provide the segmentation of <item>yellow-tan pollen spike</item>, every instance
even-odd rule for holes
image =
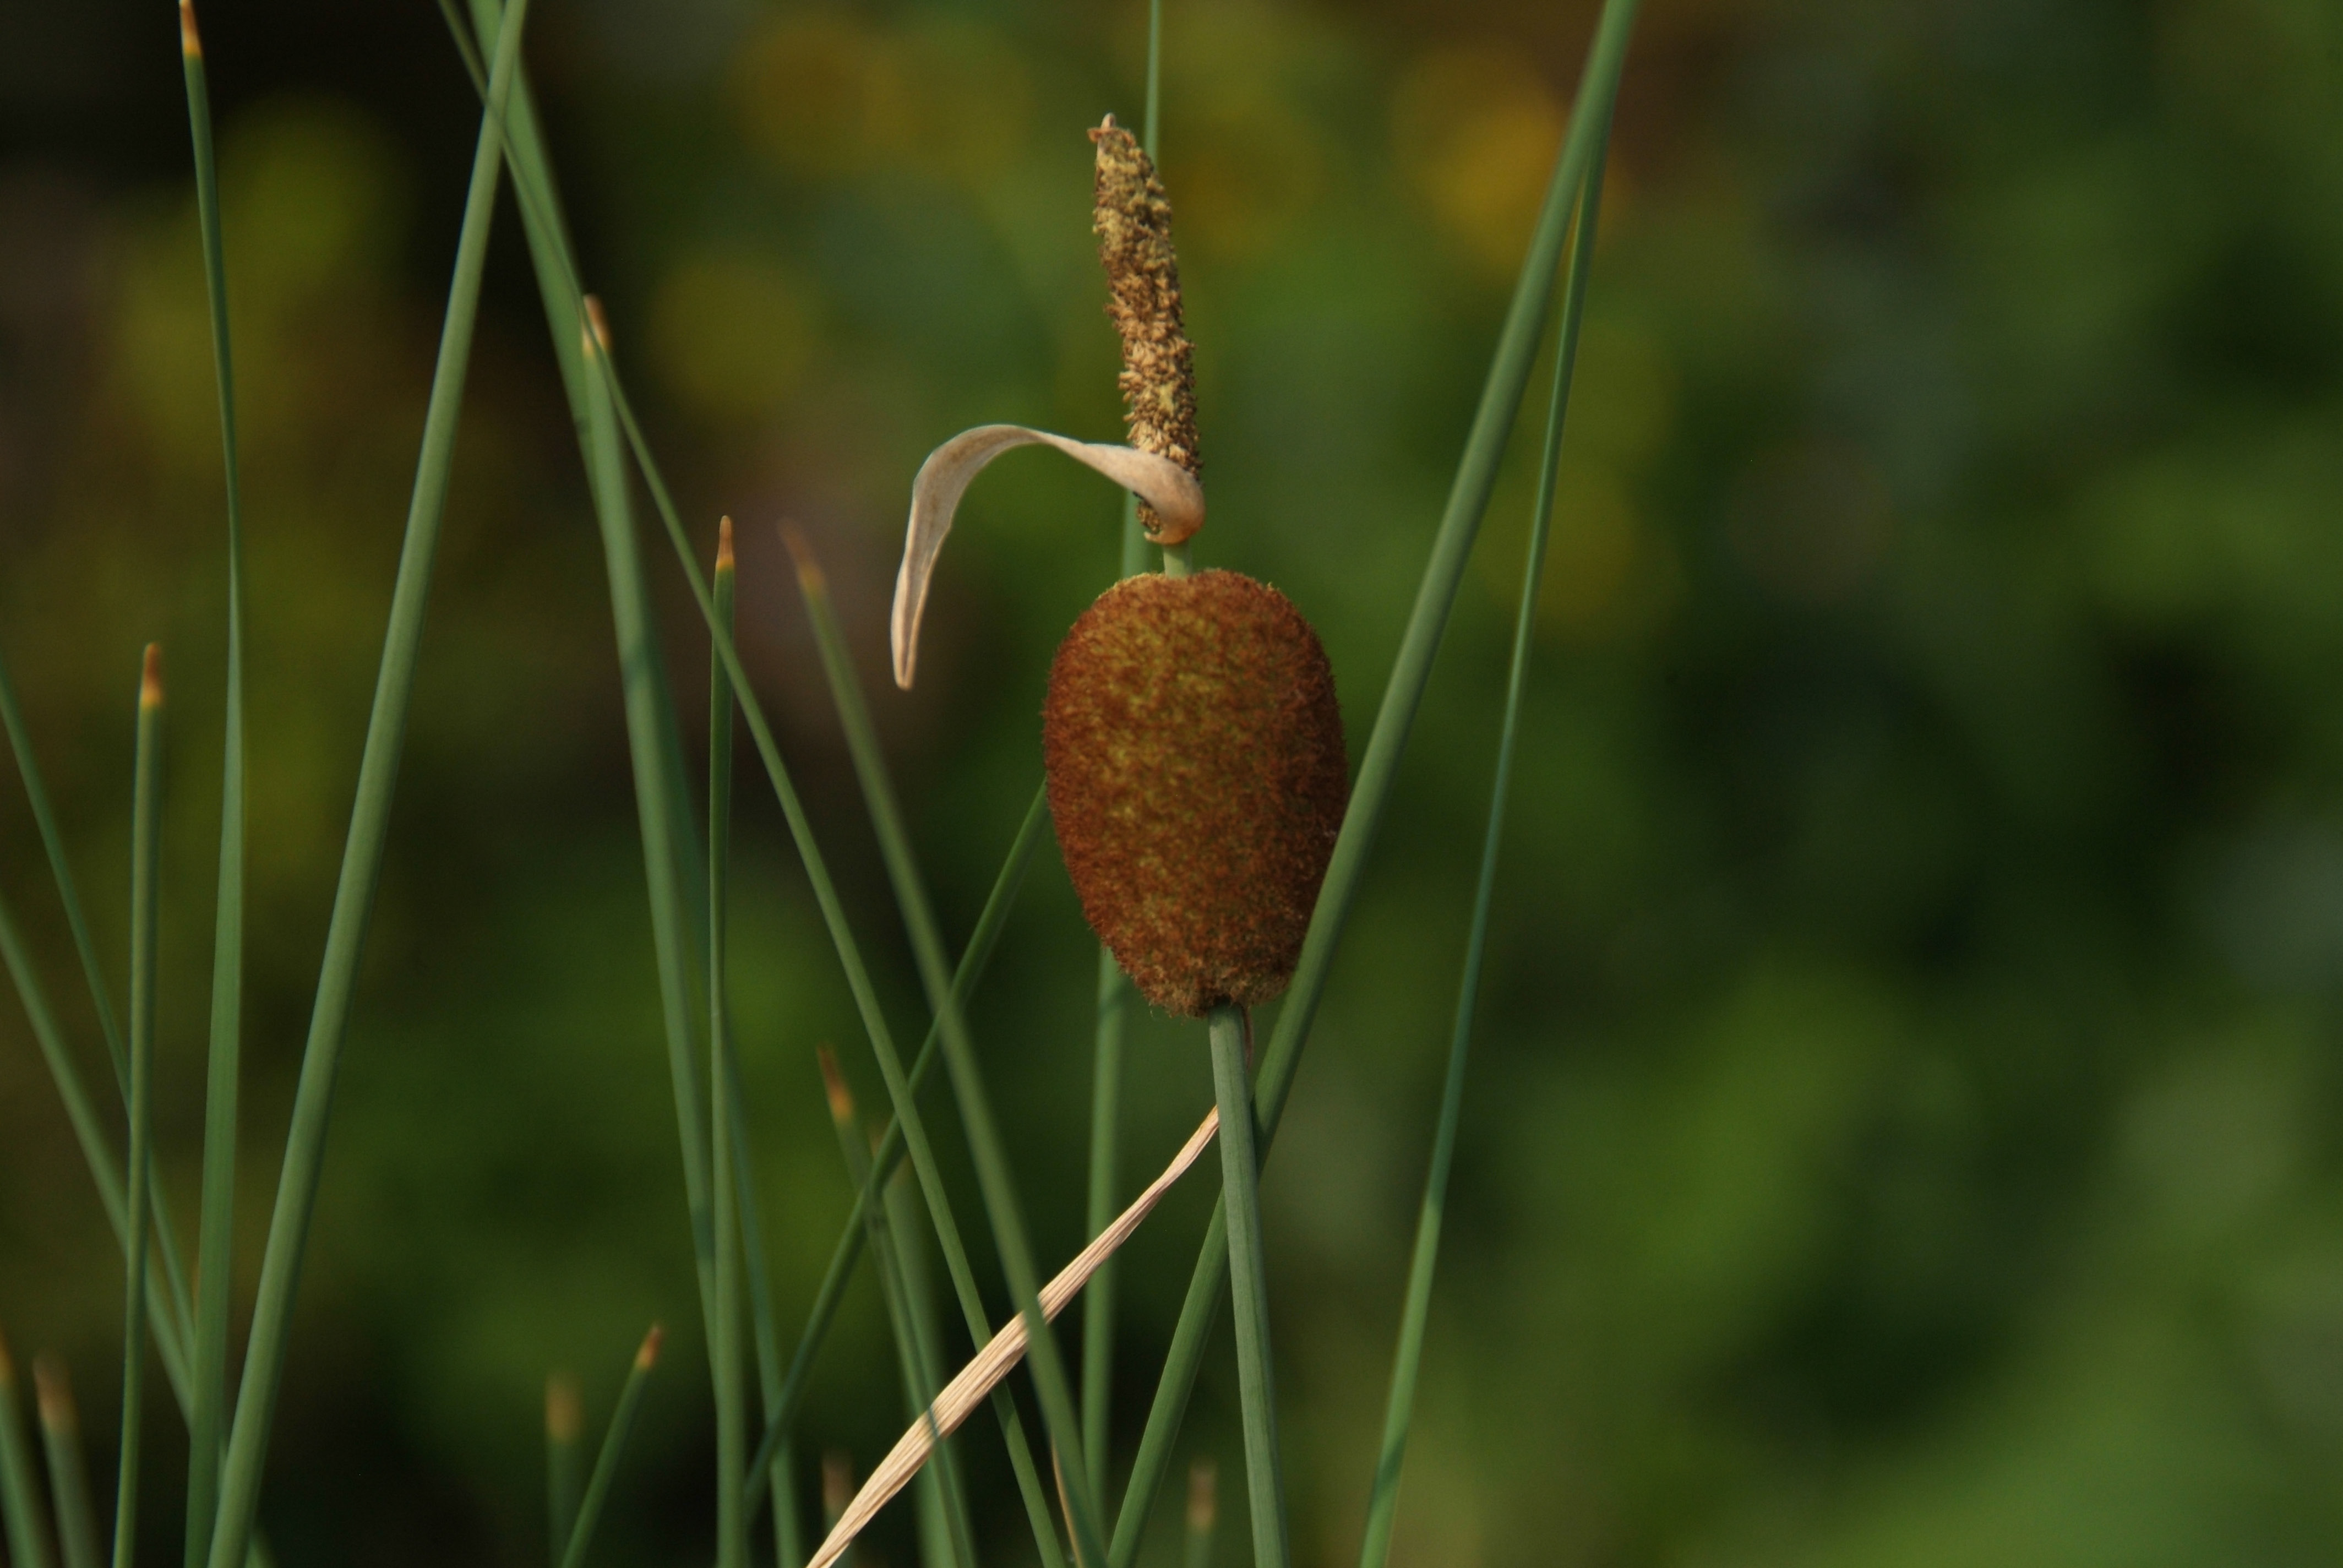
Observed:
[[[1121,339],[1123,367],[1119,377],[1131,446],[1172,460],[1192,475],[1202,472],[1195,413],[1192,347],[1184,328],[1177,256],[1172,237],[1172,206],[1148,154],[1132,135],[1109,116],[1090,134],[1096,148],[1094,227],[1111,293],[1107,310]],[[1151,538],[1163,533],[1152,508],[1142,502],[1139,513]]]

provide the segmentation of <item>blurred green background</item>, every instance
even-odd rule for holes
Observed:
[[[2343,14],[2324,0],[1650,0],[1628,68],[1396,1562],[1513,1565],[2328,1563],[2343,1541]],[[1115,349],[1089,233],[1089,143],[1142,102],[1139,4],[778,5],[769,0],[548,4],[529,51],[589,280],[688,516],[741,521],[743,648],[881,970],[900,1036],[923,1019],[772,523],[798,518],[839,591],[955,940],[1038,781],[1040,684],[1057,638],[1112,575],[1120,504],[1094,478],[1037,455],[1003,462],[974,492],[938,584],[920,688],[883,689],[883,631],[909,477],[936,441],[969,424],[1113,437]],[[619,1493],[601,1559],[698,1561],[710,1536],[710,1422],[599,547],[509,198],[497,238],[386,878],[339,1099],[263,1516],[287,1563],[541,1560],[540,1386],[574,1369],[597,1430],[643,1325],[675,1332]],[[1170,0],[1162,153],[1177,212],[1214,519],[1198,554],[1283,587],[1322,629],[1356,749],[1393,651],[1592,24],[1584,0]],[[208,340],[170,8],[18,6],[0,48],[0,622],[116,984],[124,970],[132,706],[139,645],[163,640],[173,685],[161,1139],[185,1225],[193,1214],[218,779],[224,539]],[[238,1270],[248,1291],[347,812],[478,108],[432,8],[216,0],[203,20],[220,131],[246,444],[254,750],[249,1084]],[[1354,1558],[1489,783],[1529,455],[1517,451],[1494,505],[1265,1186],[1299,1561]],[[870,1110],[884,1101],[760,778],[739,781],[739,1008],[785,1328],[791,1335],[846,1211],[812,1061],[834,1040]],[[111,1444],[119,1266],[21,1013],[0,1006],[0,1320],[81,1380],[94,1455]],[[1080,1242],[1093,951],[1061,869],[1044,855],[976,1010],[1042,1251]],[[1127,1252],[1117,1408],[1126,1463],[1203,1218],[1204,1185],[1168,1203]],[[899,1393],[866,1275],[802,1423],[864,1471],[899,1431]],[[1132,1040],[1126,1169],[1151,1172],[1210,1101],[1202,1031],[1156,1018]],[[94,1084],[106,1080],[21,789],[0,782],[0,890],[28,918]],[[1219,1457],[1221,1562],[1246,1560],[1226,1327],[1182,1452]],[[1031,1558],[996,1438],[967,1444],[989,1561]],[[666,645],[686,716],[703,715],[707,648],[661,545]],[[159,1501],[178,1434],[152,1397]]]

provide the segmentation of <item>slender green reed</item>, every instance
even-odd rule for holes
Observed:
[[[777,751],[769,749],[767,761],[826,915],[834,911],[833,933],[910,1154],[973,1344],[983,1345],[993,1333],[918,1106],[917,1094],[902,1067],[858,950],[854,947],[817,843],[813,840]],[[1048,1500],[1012,1399],[1004,1387],[991,1400],[1044,1563],[1053,1562],[1058,1547]],[[784,535],[797,558],[799,584],[834,695],[851,675],[830,607],[826,582],[798,535],[792,530]],[[958,1003],[934,1009],[945,1060],[960,1097],[964,1125],[970,1119],[967,1088],[953,1045]],[[849,724],[849,741],[862,776],[870,740],[866,712],[859,727]],[[900,843],[881,829],[882,855]],[[996,1216],[995,1246],[1009,1251]],[[985,1183],[986,1157],[978,1152],[980,1181]],[[749,706],[752,728],[762,728],[761,715]],[[1053,1445],[1063,1446],[1057,1425],[1051,1425]],[[1063,1441],[1079,1441],[1069,1426]],[[971,1147],[981,1142],[971,1126]]]
[[[580,1397],[575,1380],[563,1372],[548,1375],[546,1392],[545,1420],[547,1455],[548,1531],[548,1563],[558,1563],[574,1530],[579,1504],[580,1474],[578,1441],[582,1424]]]
[[[1241,1008],[1224,1004],[1211,1010],[1208,1025],[1223,1168],[1223,1209],[1227,1221],[1249,1503],[1256,1568],[1285,1568],[1290,1552],[1276,1412],[1251,1086],[1248,1078],[1248,1022]]]
[[[36,1400],[50,1480],[55,1517],[65,1568],[98,1568],[101,1560],[98,1532],[86,1473],[78,1413],[64,1366],[50,1356],[36,1356],[34,1368]]]
[[[906,1149],[900,1120],[891,1120],[871,1161],[872,1178],[860,1191],[825,1273],[757,1455],[751,1460],[749,1483],[752,1509],[760,1493],[764,1467],[780,1447],[815,1354],[828,1332],[854,1263],[859,1258],[867,1237],[863,1216],[876,1198],[876,1183],[886,1181],[899,1167]],[[989,961],[1032,856],[1044,837],[1048,821],[1045,796],[1038,789],[980,913],[954,980],[955,994],[966,1002]],[[940,1029],[932,1025],[909,1076],[914,1094],[922,1084],[940,1050]],[[1050,1546],[1055,1548],[1053,1525]]]
[[[1296,969],[1254,1083],[1255,1118],[1265,1159],[1390,792],[1535,357],[1570,218],[1614,104],[1637,0],[1605,0],[1565,136],[1402,641]],[[1203,1353],[1227,1262],[1225,1211],[1216,1211],[1206,1233],[1146,1424],[1116,1527],[1110,1568],[1131,1568]]]
[[[124,1191],[121,1163],[116,1159],[101,1121],[74,1068],[63,1033],[33,965],[15,918],[4,900],[0,900],[0,959],[16,987],[31,1029],[65,1107],[68,1119],[118,1242],[127,1248],[130,1219]],[[153,1336],[168,1380],[184,1411],[189,1408],[190,1393],[184,1341],[166,1330],[168,1304],[151,1271],[146,1287]]]
[[[742,1501],[747,1445],[741,1325],[741,1235],[736,1213],[733,1079],[723,1050],[729,1029],[726,964],[726,898],[729,840],[734,706],[730,686],[719,660],[711,670],[708,827],[708,943],[712,1227],[714,1231],[715,1332],[710,1355],[717,1419],[717,1568],[747,1568],[748,1535]],[[729,632],[734,625],[735,568],[731,520],[723,518],[713,576],[719,618]]]
[[[833,697],[930,1004],[941,1025],[945,1061],[951,1075],[980,1186],[1014,1305],[1026,1321],[1030,1338],[1028,1355],[1052,1451],[1061,1468],[1076,1559],[1090,1564],[1106,1561],[1097,1497],[1082,1462],[1081,1427],[1053,1332],[1038,1302],[1039,1280],[1014,1184],[960,1006],[952,993],[940,940],[866,706],[820,575],[800,571],[800,583]],[[895,1083],[900,1069],[883,1062],[907,1129],[916,1130],[915,1111]],[[931,1208],[940,1206],[940,1183],[929,1194]],[[971,1332],[982,1315],[971,1312]],[[915,1165],[921,1151],[913,1142]]]
[[[640,560],[631,498],[608,396],[608,333],[598,308],[580,290],[526,73],[517,67],[502,116],[492,115],[484,130],[505,142],[532,262],[586,470],[608,577],[661,1007],[705,1332],[711,1352],[717,1342],[712,1169],[696,1057],[691,979],[694,925],[705,925],[705,874],[690,851],[696,838],[677,719]],[[442,16],[486,108],[490,88],[473,40],[451,0],[441,0]],[[491,46],[506,15],[502,0],[470,0],[481,46]]]
[[[240,1042],[245,936],[246,757],[243,530],[235,377],[206,68],[191,0],[180,0],[182,55],[223,440],[227,551],[227,633],[221,810],[193,1339],[194,1360],[184,1558],[186,1568],[200,1568],[216,1516],[226,1400],[226,1370],[233,1271],[233,1220],[239,1113]]]
[[[931,1403],[942,1382],[934,1334],[921,1320],[911,1292],[913,1268],[907,1236],[900,1227],[904,1206],[895,1201],[900,1183],[889,1183],[888,1201],[868,1211],[866,1224],[871,1255],[897,1350],[907,1418],[928,1422],[936,1460],[917,1477],[917,1502],[923,1560],[932,1568],[956,1563],[973,1568],[976,1559],[953,1441],[935,1430]],[[818,1051],[830,1111],[850,1180],[859,1191],[870,1181],[871,1152],[856,1116],[853,1098],[826,1045]]]
[[[908,1319],[919,1350],[922,1394],[909,1413],[918,1420],[946,1380],[940,1315],[922,1241],[926,1229],[911,1182],[900,1170],[884,1185],[884,1206]],[[978,1561],[960,1466],[959,1451],[940,1441],[935,1446],[945,1461],[940,1475],[944,1507],[928,1509],[922,1516],[922,1536],[930,1563],[952,1562],[947,1552],[957,1553],[957,1562],[973,1566]]]
[[[1552,395],[1534,504],[1524,579],[1519,601],[1494,775],[1443,1094],[1409,1273],[1386,1412],[1361,1553],[1361,1568],[1383,1568],[1387,1562],[1444,1216],[1446,1189],[1453,1161],[1475,1006],[1483,972],[1493,897],[1542,578],[1550,535],[1560,452],[1600,206],[1606,137],[1599,139],[1586,175],[1567,269]]]
[[[1185,1522],[1183,1568],[1210,1568],[1217,1511],[1216,1467],[1211,1459],[1199,1458],[1192,1462]]]
[[[163,788],[164,699],[158,644],[145,648],[137,706],[132,862],[129,1020],[130,1091],[127,1191],[145,1191],[152,1163],[152,1079],[155,1045],[160,819]],[[144,1320],[147,1263],[146,1206],[134,1206],[125,1243],[126,1298],[121,1416],[114,1544],[114,1568],[129,1568],[136,1537],[142,1442],[146,1333]]]
[[[6,734],[46,856],[112,1061],[121,1101],[126,1108],[129,1091],[127,1055],[110,993],[106,987],[24,716],[5,660],[0,658],[0,729]],[[11,959],[10,967],[29,1015],[38,1012],[47,1019],[47,1034],[36,1017],[35,1028],[57,1089],[67,1108],[119,1243],[126,1236],[127,1217],[110,1154],[102,1158],[106,1140],[83,1132],[83,1122],[96,1128],[91,1102],[52,1012],[39,996],[30,966]],[[185,1276],[159,1173],[153,1173],[148,1194],[162,1264],[160,1298],[148,1302],[153,1332],[183,1413],[192,1413],[187,1335],[191,1316]]]
[[[727,1070],[730,1077],[735,1181],[749,1298],[763,1419],[769,1423],[779,1411],[784,1385],[776,1316],[765,1254],[765,1231],[758,1199],[754,1160],[740,1087],[736,1043],[728,1030],[724,1037]],[[776,1496],[774,1539],[778,1568],[797,1568],[804,1560],[795,1499],[789,1480],[795,1471],[790,1445],[784,1440],[762,1476]],[[744,1494],[744,1525],[754,1518]]]
[[[18,1568],[54,1568],[46,1514],[34,1471],[31,1438],[25,1426],[14,1359],[5,1335],[0,1333],[0,1526],[4,1526],[12,1563]]]
[[[528,0],[515,0],[503,17],[482,131],[478,139],[378,677],[361,761],[352,819],[337,884],[259,1282],[240,1391],[229,1439],[209,1561],[212,1568],[238,1568],[251,1535],[286,1352],[292,1305],[314,1205],[337,1067],[354,995],[357,967],[380,870],[452,455],[501,162],[499,128],[514,73]]]
[[[865,1025],[885,1068],[897,1062],[875,993],[760,707],[747,686],[729,634],[714,626],[712,597],[694,565],[679,518],[606,353],[587,367],[613,405],[711,632],[711,640],[737,689],[742,712],[781,805]],[[514,146],[515,180],[558,353],[569,354],[562,322],[583,320],[584,301],[571,249],[560,224],[541,137],[527,114],[515,113],[503,121]],[[814,1352],[830,1326],[850,1265],[863,1242],[860,1215],[874,1198],[866,1189],[836,1250],[808,1325],[750,1468],[747,1500],[751,1510],[766,1491]],[[897,1066],[888,1072],[890,1094],[897,1096],[897,1119],[875,1164],[882,1176],[904,1150],[913,1155],[964,1313],[980,1341],[990,1330],[940,1186],[915,1105],[906,1108],[903,1076]],[[1061,1561],[1035,1466],[1013,1403],[1004,1392],[993,1402],[1045,1568],[1056,1568]],[[470,37],[443,1],[458,49],[485,103],[488,90]],[[1042,803],[1038,796],[1012,858],[1019,877],[1040,824]],[[669,836],[644,806],[646,853]],[[990,956],[990,937],[980,943],[972,939],[969,957]],[[618,590],[618,548],[612,547],[614,596]],[[655,913],[664,879],[653,875]],[[972,983],[973,970],[964,957],[961,974]],[[524,78],[517,108],[528,106]],[[493,6],[495,0],[473,0],[477,8]],[[1015,880],[1004,868],[1003,886]]]
[[[582,1568],[615,1476],[617,1468],[659,1352],[664,1332],[657,1323],[651,1326],[635,1355],[576,1514],[575,1523],[559,1559],[559,1568]],[[527,0],[516,0],[516,5],[525,5]]]
[[[1086,1234],[1095,1239],[1119,1213],[1118,1152],[1123,1045],[1130,985],[1111,951],[1101,946],[1098,963]],[[1111,1259],[1092,1277],[1083,1291],[1082,1419],[1085,1464],[1102,1489],[1109,1466],[1113,1337],[1113,1264]]]

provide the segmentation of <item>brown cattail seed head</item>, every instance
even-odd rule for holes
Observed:
[[[1282,991],[1292,971],[1347,801],[1346,757],[1332,673],[1317,635],[1282,593],[1233,572],[1213,570],[1182,578],[1149,574],[1119,582],[1079,618],[1055,656],[1044,707],[1047,793],[1063,857],[1090,923],[1149,1001],[1174,1014],[1199,1017],[1219,1003],[1260,1004]]]
[[[1184,331],[1177,260],[1171,234],[1172,208],[1145,149],[1111,116],[1090,135],[1096,146],[1094,226],[1111,292],[1108,311],[1122,340],[1123,367],[1118,381],[1125,401],[1127,427],[1131,447],[1172,459],[1194,475],[1201,472],[1195,415],[1192,347]],[[1153,510],[1141,502],[1140,518],[1151,538],[1161,532]]]

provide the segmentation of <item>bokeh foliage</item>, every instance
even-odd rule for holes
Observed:
[[[1395,1561],[1423,1563],[2292,1563],[2343,1540],[2343,1174],[2331,998],[2343,977],[2343,22],[2317,0],[2181,0],[2141,6],[1654,0],[1626,78],[1480,1041]],[[458,450],[457,484],[264,1518],[287,1561],[534,1561],[539,1384],[551,1366],[576,1367],[604,1409],[643,1322],[662,1315],[677,1336],[646,1412],[611,1543],[659,1563],[704,1548],[707,1401],[598,551],[509,204]],[[1140,7],[591,4],[546,6],[532,45],[590,281],[691,516],[742,520],[742,645],[916,1039],[915,984],[770,522],[797,517],[818,542],[874,689],[908,476],[940,437],[1006,418],[1107,437],[1115,349],[1088,235],[1082,128],[1137,118]],[[1379,693],[1592,12],[1490,1],[1346,7],[1174,2],[1167,8],[1164,155],[1180,218],[1218,564],[1278,583],[1325,636],[1355,724]],[[28,23],[0,80],[0,622],[119,982],[128,872],[131,699],[138,647],[173,651],[159,1107],[167,1173],[192,1202],[215,822],[222,539],[216,417],[174,34],[126,4]],[[242,399],[252,608],[250,1126],[243,1266],[253,1262],[352,779],[474,117],[428,8],[351,23],[358,40],[223,0],[205,21],[222,125]],[[1435,1096],[1532,477],[1526,452],[1502,489],[1266,1188],[1298,1551],[1305,1563],[1353,1553]],[[1041,678],[1057,638],[1114,572],[1116,498],[1040,457],[987,478],[938,588],[917,694],[880,704],[947,922],[964,930],[1037,778]],[[868,1105],[883,1100],[780,829],[744,792],[737,1009],[785,1314],[809,1295],[848,1200],[811,1048],[840,1040]],[[21,1017],[0,1008],[0,1317],[20,1345],[55,1345],[106,1410],[119,1265]],[[1053,864],[1036,877],[974,1014],[1049,1255],[1071,1252],[1080,1227],[1092,949]],[[864,1294],[816,1386],[804,1451],[840,1446],[866,1467],[893,1433],[892,1376],[875,1291]],[[1132,1246],[1120,1419],[1135,1423],[1202,1221],[1195,1193]],[[1200,1032],[1144,1023],[1132,1045],[1128,1161],[1159,1158],[1209,1100]],[[96,1038],[14,784],[0,788],[0,871],[96,1065]],[[1223,1352],[1199,1390],[1193,1439],[1236,1475],[1234,1372]],[[1003,1466],[971,1442],[981,1529],[1018,1550]],[[688,602],[670,597],[671,666],[704,668]]]

